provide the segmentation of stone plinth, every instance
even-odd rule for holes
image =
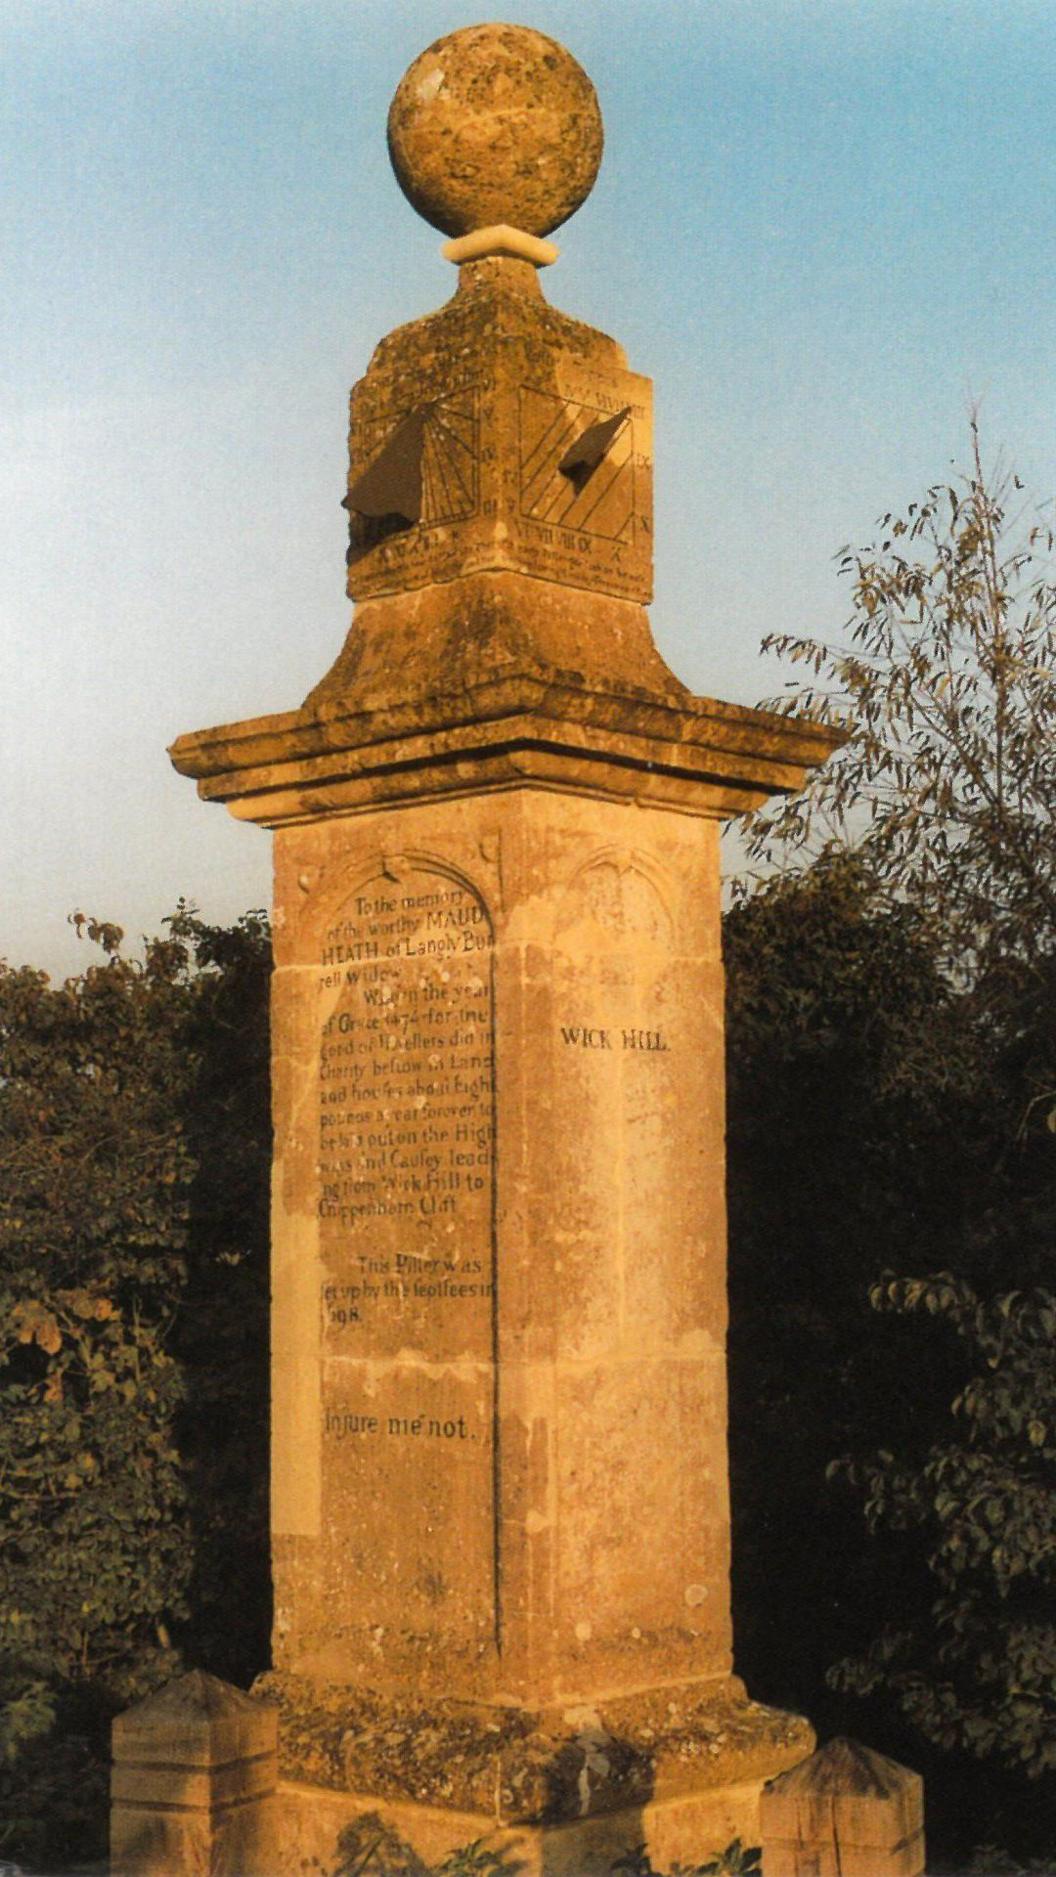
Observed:
[[[760,1809],[764,1877],[920,1877],[925,1868],[923,1785],[919,1775],[854,1741],[836,1738],[804,1762],[774,1779],[763,1791]]]
[[[113,1730],[110,1855],[112,1877],[170,1877],[191,1872],[197,1877],[268,1877],[277,1847],[277,1717],[275,1711],[211,1676],[195,1670],[116,1718]]]
[[[636,1843],[647,1842],[657,1869],[666,1869],[695,1846],[715,1850],[733,1841],[759,1842],[759,1792],[768,1769],[809,1752],[814,1737],[803,1720],[750,1703],[736,1680],[687,1697],[671,1689],[572,1706],[549,1714],[511,1705],[489,1711],[446,1700],[403,1702],[276,1673],[263,1679],[259,1692],[282,1703],[284,1870],[297,1871],[296,1858],[318,1856],[326,1869],[341,1830],[369,1810],[377,1810],[427,1861],[438,1863],[452,1850],[483,1838],[491,1848],[515,1848],[526,1877],[559,1872],[571,1877],[609,1877],[614,1858]]]

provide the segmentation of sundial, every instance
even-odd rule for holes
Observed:
[[[467,29],[435,42],[411,65],[395,94],[389,116],[389,148],[398,182],[411,203],[433,225],[452,237],[443,253],[460,267],[458,292],[440,312],[384,341],[351,402],[349,592],[359,600],[412,589],[474,573],[518,572],[643,603],[651,597],[651,386],[630,371],[617,344],[546,305],[538,275],[558,254],[546,236],[582,205],[597,175],[604,138],[593,85],[566,49],[529,28],[491,25]]]
[[[530,520],[630,545],[635,524],[634,425],[629,406],[610,416],[585,404],[522,386],[518,414],[519,512]],[[379,424],[375,439],[364,425],[363,442],[368,464],[346,497],[358,550],[369,548],[387,535],[417,526],[425,528],[467,519],[478,509],[479,394],[472,385],[402,415],[391,429]]]

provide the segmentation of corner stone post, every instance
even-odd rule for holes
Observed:
[[[276,1861],[277,1711],[202,1671],[192,1671],[117,1717],[113,1729],[110,1856],[112,1877],[271,1877]]]
[[[923,1819],[923,1782],[918,1774],[852,1740],[838,1737],[807,1759],[770,1781],[762,1791],[760,1811],[764,1877],[922,1877],[925,1867]]]

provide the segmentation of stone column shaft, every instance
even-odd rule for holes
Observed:
[[[715,824],[656,809],[633,815],[610,803],[521,790],[282,832],[277,866],[274,1510],[278,1591],[277,1666],[324,1680],[545,1707],[730,1672],[724,1377],[723,1085]]]

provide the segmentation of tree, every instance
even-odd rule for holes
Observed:
[[[770,635],[763,647],[808,667],[814,680],[773,702],[776,708],[845,723],[853,737],[803,795],[755,816],[749,824],[748,855],[761,862],[853,850],[860,866],[869,868],[878,896],[915,903],[952,978],[997,1001],[1005,993],[1017,1004],[1037,976],[1049,992],[1056,945],[1056,857],[1051,840],[1056,799],[1056,596],[1051,559],[1054,532],[1039,520],[1007,519],[1007,502],[1022,486],[1015,476],[983,477],[977,424],[972,420],[972,467],[959,486],[935,485],[902,516],[884,515],[881,540],[864,551],[840,550],[839,571],[853,581],[850,649],[790,635]]]
[[[748,836],[754,861],[784,870],[762,890],[771,906],[850,865],[875,917],[908,922],[936,971],[934,1009],[905,1025],[897,1067],[880,1068],[883,1088],[901,1083],[913,1106],[908,1133],[891,1104],[873,1117],[890,1127],[891,1172],[917,1191],[920,1152],[934,1153],[935,1201],[949,1213],[939,1232],[902,1208],[905,1236],[895,1245],[888,1230],[900,1206],[856,1223],[858,1276],[872,1251],[872,1305],[899,1319],[899,1345],[922,1383],[925,1412],[872,1435],[883,1450],[873,1461],[848,1460],[844,1471],[864,1495],[867,1518],[924,1588],[907,1591],[909,1622],[883,1622],[836,1672],[840,1687],[886,1691],[930,1741],[1013,1763],[1037,1777],[1053,1768],[1056,1717],[1044,1685],[1053,1668],[1054,1532],[1039,1508],[1052,1486],[1049,1407],[1055,1391],[1052,1347],[1043,1332],[1056,1306],[1056,846],[1056,590],[1051,573],[1052,532],[1036,518],[1008,515],[1016,477],[985,478],[973,421],[971,469],[955,486],[935,485],[902,516],[884,515],[881,536],[868,550],[839,555],[854,595],[848,647],[777,635],[766,642],[810,674],[778,707],[844,722],[852,738],[802,798],[756,816]],[[926,1117],[929,1105],[954,1139],[947,1148]],[[848,1196],[864,1176],[860,1158],[848,1172]],[[936,1421],[936,1389],[947,1404]]]
[[[238,1228],[229,1219],[255,1180],[260,1147],[215,1100],[218,1052],[228,1057],[221,1083],[253,1082],[267,972],[267,925],[252,915],[227,934],[203,925],[181,906],[165,938],[147,942],[142,964],[122,955],[120,928],[77,915],[77,926],[102,947],[104,961],[56,988],[42,972],[0,966],[0,1820],[0,1847],[36,1857],[83,1850],[94,1805],[98,1821],[106,1727],[111,1714],[167,1678],[195,1651],[190,1626],[202,1627],[196,1563],[202,1549],[201,1521],[191,1505],[200,1480],[221,1467],[247,1426],[244,1410],[216,1442],[212,1362],[228,1358],[246,1319],[241,1267],[262,1262],[260,1204],[248,1203]],[[234,1010],[250,979],[254,1048],[219,1017]],[[229,1534],[247,1508],[247,1494],[236,1490],[219,1519]],[[211,1305],[212,1351],[194,1327],[205,1301]],[[206,1137],[227,1121],[223,1168]],[[228,1617],[244,1602],[244,1585],[227,1583]],[[202,1458],[211,1431],[220,1458]],[[221,1196],[234,1168],[232,1199]]]
[[[270,1379],[269,1294],[269,1217],[272,1150],[270,1095],[269,985],[272,966],[270,928],[263,912],[247,913],[231,927],[210,927],[183,907],[168,923],[171,938],[186,949],[191,999],[182,1041],[192,1072],[178,1116],[194,1170],[188,1193],[187,1280],[170,1348],[188,1385],[177,1419],[177,1435],[188,1498],[194,1560],[187,1594],[190,1616],[176,1628],[186,1662],[244,1686],[268,1664],[271,1628],[268,1419]]]
[[[944,1274],[926,1280],[888,1279],[872,1288],[873,1307],[907,1314],[926,1312],[946,1322],[969,1351],[972,1372],[951,1403],[956,1433],[932,1443],[921,1463],[885,1451],[865,1463],[844,1463],[842,1470],[862,1488],[869,1525],[923,1533],[938,1593],[930,1605],[934,1628],[924,1651],[915,1628],[888,1621],[862,1658],[847,1661],[836,1670],[835,1683],[864,1694],[879,1686],[894,1692],[904,1713],[935,1743],[1022,1766],[1032,1778],[1056,1772],[1056,1361],[1056,1296],[1044,1290],[1006,1293],[987,1303],[963,1280]]]
[[[962,1030],[960,1000],[941,972],[912,907],[877,905],[868,876],[850,859],[821,862],[801,874],[780,878],[727,913],[724,932],[727,985],[730,1438],[734,1520],[734,1622],[739,1667],[759,1697],[806,1710],[820,1727],[844,1732],[854,1720],[826,1694],[824,1675],[835,1656],[859,1646],[881,1620],[901,1564],[868,1541],[855,1505],[825,1474],[835,1453],[909,1440],[925,1425],[939,1434],[959,1373],[954,1359],[906,1371],[912,1333],[883,1336],[868,1306],[868,1286],[913,1243],[936,1266],[950,1261],[977,1206],[979,1148],[988,1135],[991,1107],[977,1054]]]

